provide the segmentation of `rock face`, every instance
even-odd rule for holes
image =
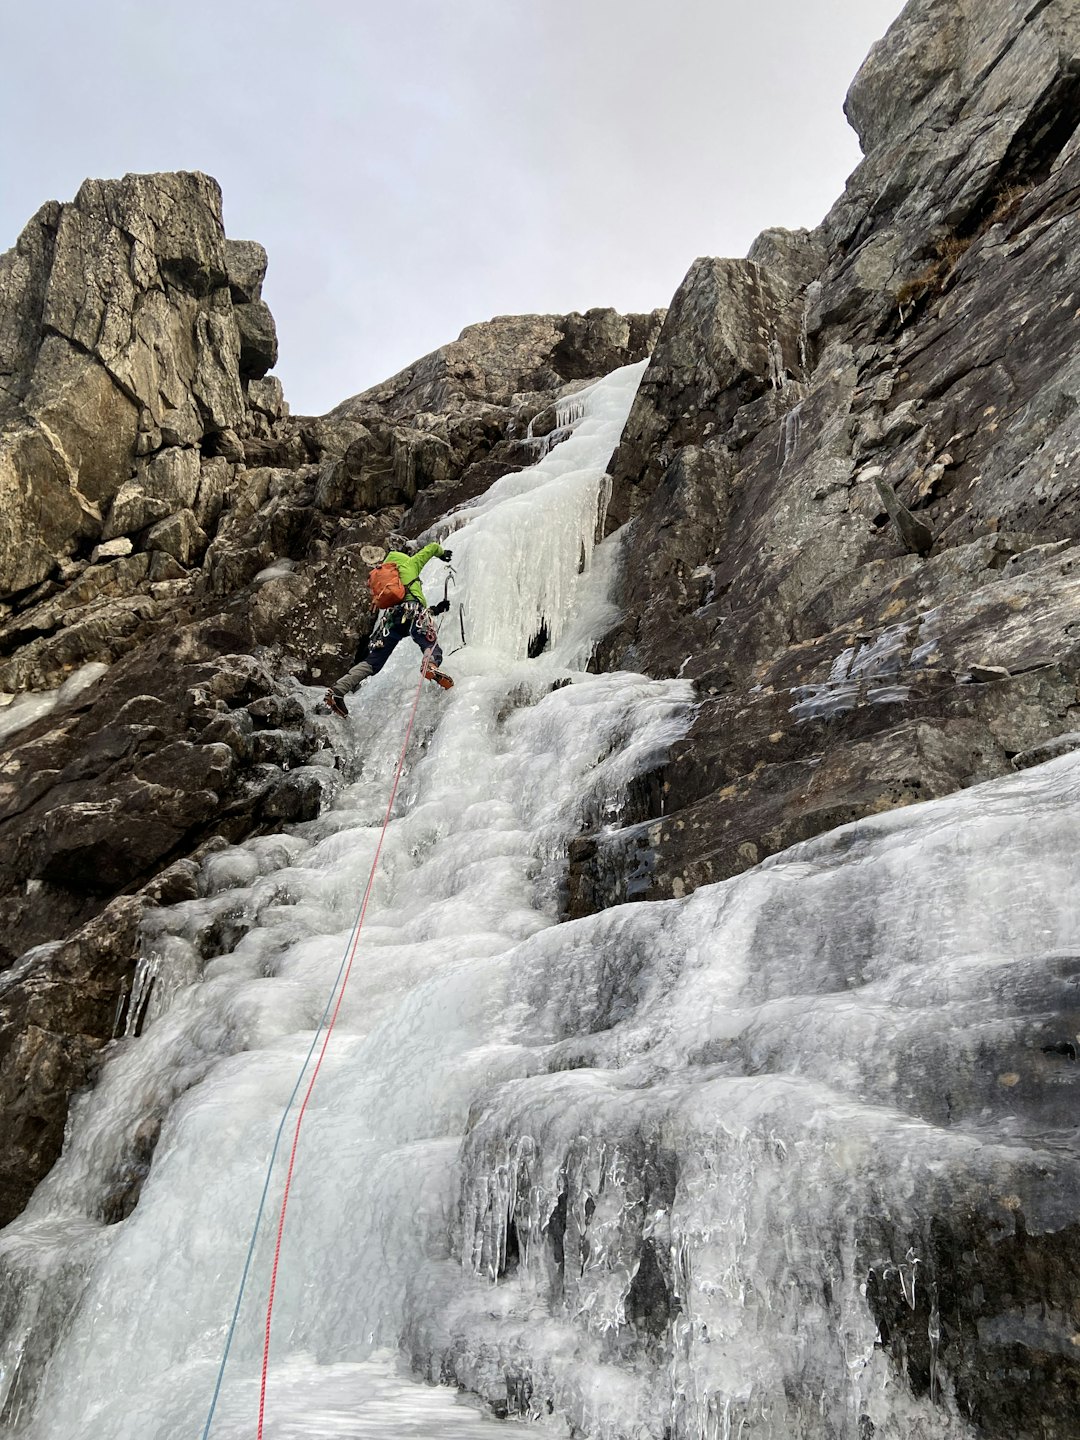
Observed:
[[[503,317],[467,328],[456,341],[427,356],[388,381],[338,407],[312,431],[331,456],[320,474],[318,501],[327,510],[369,509],[390,505],[415,505],[406,523],[410,534],[416,534],[460,503],[482,492],[501,475],[536,458],[529,437],[545,434],[545,414],[566,389],[649,355],[665,312],[625,316],[600,308],[584,315]],[[343,437],[349,441],[343,455],[337,454]]]
[[[575,905],[588,910],[614,893],[600,876],[651,863],[655,896],[676,894],[745,869],[790,844],[862,815],[946,793],[1007,771],[1016,757],[1076,727],[1080,598],[1074,579],[1080,523],[1073,480],[1079,449],[1075,251],[1080,240],[1079,21],[1070,4],[911,3],[853,82],[847,108],[867,152],[841,200],[814,235],[766,232],[745,261],[697,261],[674,299],[614,464],[613,519],[630,517],[624,626],[607,644],[606,663],[694,678],[702,699],[696,722],[640,816],[658,821],[630,857],[584,846]]]
[[[370,622],[365,585],[371,547],[384,547],[392,527],[417,535],[460,499],[532,459],[527,429],[568,388],[647,355],[662,317],[614,314],[498,320],[470,328],[458,341],[322,419],[291,418],[271,368],[278,352],[273,319],[261,295],[268,257],[259,244],[225,238],[217,183],[199,174],[87,181],[72,204],[44,206],[0,265],[0,500],[8,525],[0,539],[0,691],[51,692],[19,727],[0,727],[0,1222],[16,1214],[60,1150],[70,1094],[91,1076],[96,1056],[123,1018],[139,950],[140,917],[191,883],[176,867],[203,848],[316,815],[344,758],[332,726],[295,695],[296,680],[332,679],[348,667]]]
[[[87,182],[70,205],[45,205],[0,264],[4,319],[0,335],[0,369],[6,377],[0,405],[6,509],[19,523],[6,537],[0,560],[0,592],[21,591],[48,577],[58,555],[71,555],[100,536],[103,513],[127,477],[132,452],[170,445],[197,448],[208,434],[242,426],[245,406],[238,367],[240,339],[227,284],[219,189],[207,176],[191,175],[131,177],[119,182]]]

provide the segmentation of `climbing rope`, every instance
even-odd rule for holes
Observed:
[[[282,1115],[273,1144],[213,1394],[202,1437],[207,1440],[215,1413],[247,1283],[274,1167],[287,1120],[324,1027],[326,1028],[321,1049],[297,1115],[279,1216],[266,1315],[257,1434],[259,1440],[263,1437],[266,1390],[273,1309],[286,1213],[303,1118],[329,1043],[349,979],[400,780],[417,712],[429,650],[425,653],[387,806],[364,894],[350,933],[350,937],[325,1008]]]

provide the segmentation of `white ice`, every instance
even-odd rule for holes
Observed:
[[[0,697],[4,702],[0,707],[0,742],[36,720],[73,701],[107,672],[109,666],[100,662],[91,662],[74,671],[57,689],[46,691],[31,691]]]

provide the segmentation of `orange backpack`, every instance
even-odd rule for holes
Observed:
[[[386,561],[371,570],[368,577],[368,582],[372,597],[372,609],[388,609],[400,603],[406,598],[406,592],[397,567],[393,562]]]

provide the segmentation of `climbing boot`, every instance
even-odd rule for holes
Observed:
[[[423,663],[422,671],[424,678],[433,681],[443,689],[448,691],[455,683],[451,677],[438,669],[431,661],[427,660]]]
[[[348,718],[348,711],[343,696],[332,689],[328,689],[325,696],[325,703],[331,712],[342,718]]]

